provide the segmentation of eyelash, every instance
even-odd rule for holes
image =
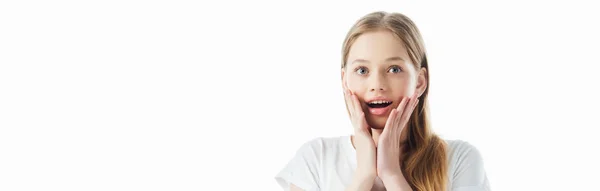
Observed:
[[[390,71],[392,68],[400,70],[396,73],[399,73],[403,71],[403,69],[399,66],[391,66],[393,67],[389,67],[391,68],[387,70]]]
[[[368,73],[368,69],[367,69],[364,67],[359,67],[355,69],[355,73],[356,71],[358,73],[359,70],[362,69],[366,70]],[[363,75],[361,74],[359,72],[359,76],[360,75]]]
[[[400,66],[394,65],[395,66],[391,66],[387,71],[389,72],[392,69],[398,69],[399,71],[395,73],[399,73],[403,71],[403,70]],[[358,72],[358,70],[363,69],[367,71],[368,73],[368,69],[365,67],[364,67],[360,66],[362,67],[357,67],[354,71],[354,72]],[[358,75],[364,75],[362,74],[358,73],[360,74]]]

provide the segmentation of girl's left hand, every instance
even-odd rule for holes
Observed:
[[[417,93],[416,93],[409,98],[407,97],[403,98],[401,102],[398,106],[398,108],[392,110],[388,118],[383,131],[378,140],[377,153],[377,174],[380,179],[384,180],[384,185],[386,179],[395,179],[403,176],[400,165],[400,160],[402,155],[401,151],[402,147],[401,142],[401,135],[404,128],[406,127],[412,113],[420,100],[416,97]]]

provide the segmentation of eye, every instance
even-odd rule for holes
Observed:
[[[388,72],[393,73],[398,73],[402,71],[402,69],[398,66],[392,66],[388,71]]]
[[[368,69],[364,67],[360,67],[356,69],[355,72],[356,72],[360,75],[364,75],[368,73]]]

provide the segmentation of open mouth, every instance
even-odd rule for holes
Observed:
[[[370,108],[384,108],[392,104],[392,102],[390,101],[374,101],[367,103],[367,106]]]

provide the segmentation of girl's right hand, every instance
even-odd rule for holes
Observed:
[[[352,126],[353,124],[354,132],[353,141],[356,152],[357,162],[357,168],[355,172],[355,177],[361,181],[374,181],[377,175],[376,163],[376,149],[375,144],[371,135],[371,129],[368,125],[366,121],[365,115],[363,111],[360,103],[357,96],[352,92],[345,87],[345,97],[346,102],[350,115]]]

